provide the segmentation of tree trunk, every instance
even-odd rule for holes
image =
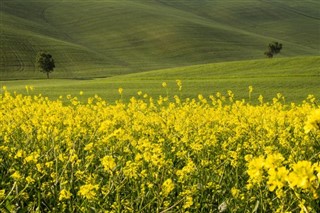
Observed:
[[[47,72],[47,79],[49,79],[49,72]]]

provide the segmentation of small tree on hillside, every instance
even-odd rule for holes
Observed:
[[[270,43],[268,46],[268,50],[264,53],[268,58],[273,58],[274,55],[280,53],[280,52],[282,48],[282,44],[277,42],[272,42],[274,43]]]
[[[36,64],[40,71],[47,74],[47,78],[49,79],[49,73],[52,72],[55,67],[54,59],[53,58],[51,54],[43,52],[39,52],[36,57]]]

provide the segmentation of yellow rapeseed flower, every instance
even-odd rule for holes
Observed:
[[[123,92],[123,88],[119,88],[118,91],[121,96]]]
[[[129,178],[134,178],[135,180],[138,176],[138,167],[137,163],[131,161],[127,161],[125,167],[123,168],[123,172],[125,176]]]
[[[164,182],[162,185],[162,190],[161,192],[162,196],[167,197],[174,188],[174,184],[172,180],[173,179],[168,178],[170,179],[168,179],[165,181]]]
[[[32,152],[31,154],[27,156],[24,160],[25,163],[34,162],[32,163],[37,163],[38,161],[38,159],[40,156],[38,152]]]
[[[5,196],[5,190],[3,189],[1,190],[0,191],[0,199],[3,199]]]
[[[187,196],[185,199],[185,201],[183,207],[185,209],[190,208],[193,204],[193,200],[192,196]]]
[[[166,88],[167,87],[167,83],[165,82],[163,82],[162,85],[163,88]]]
[[[317,178],[315,174],[314,173],[314,168],[311,162],[309,161],[307,161],[303,160],[305,161],[300,161],[292,165],[293,170],[288,176],[288,181],[291,188],[298,187],[303,189],[307,189],[311,187],[313,181],[317,180]]]
[[[178,87],[179,91],[183,90],[182,89],[182,84],[181,80],[176,80],[176,83]]]
[[[311,131],[320,131],[320,109],[316,109],[318,110],[314,110],[309,116],[304,128],[306,133],[309,133]]]
[[[234,187],[231,189],[231,193],[234,198],[238,198],[240,193],[240,190]]]
[[[248,87],[249,93],[252,93],[253,89],[253,87],[251,86]]]
[[[19,171],[15,171],[11,176],[13,179],[17,181],[21,179],[22,177]]]
[[[78,192],[78,196],[79,195],[89,200],[93,200],[96,196],[96,190],[100,189],[99,188],[99,185],[85,184],[87,185],[82,185],[79,190]]]
[[[22,158],[25,152],[23,150],[19,149],[16,154],[14,158],[17,159],[18,158]]]
[[[187,179],[189,174],[195,171],[196,167],[194,163],[191,159],[188,159],[187,165],[182,168],[181,170],[177,170],[176,173],[176,174],[179,178],[179,182],[184,182],[186,178]]]
[[[276,168],[282,165],[280,164],[285,160],[283,156],[279,153],[271,153],[273,154],[269,154],[266,158],[264,162],[264,167],[268,169],[271,168]]]
[[[250,182],[255,183],[259,183],[261,182],[263,178],[263,174],[264,158],[263,156],[259,156],[259,157],[252,159],[248,164],[248,168],[247,172],[250,177]]]
[[[114,158],[111,156],[108,155],[104,157],[101,160],[101,162],[103,166],[105,171],[112,171],[116,166],[116,164]]]
[[[93,147],[93,143],[88,143],[90,144],[87,144],[84,148],[85,151],[91,151]]]
[[[10,175],[3,175],[0,191],[0,204],[14,206],[16,201],[28,203],[37,209],[39,195],[52,203],[52,209],[63,212],[72,209],[71,205],[78,206],[81,211],[86,212],[93,210],[100,212],[104,210],[130,212],[152,212],[156,207],[162,211],[199,212],[212,212],[212,205],[201,205],[206,198],[201,192],[208,191],[221,205],[220,211],[242,212],[249,208],[259,211],[265,206],[272,212],[292,212],[302,210],[315,213],[319,209],[315,200],[319,199],[320,173],[318,142],[319,138],[317,101],[312,97],[301,104],[283,104],[280,94],[274,102],[264,103],[262,99],[256,106],[241,100],[235,100],[231,91],[210,96],[210,103],[206,101],[205,94],[188,98],[173,94],[154,100],[140,91],[138,96],[126,101],[107,102],[97,95],[88,99],[87,103],[79,102],[77,98],[72,96],[59,100],[52,101],[45,97],[24,95],[2,91],[0,95],[0,164]],[[176,81],[180,91],[182,86],[181,81]],[[21,211],[27,211],[22,204]],[[143,203],[137,205],[137,199]],[[76,195],[74,200],[69,202]]]
[[[277,167],[273,168],[270,168],[268,172],[268,179],[267,183],[270,191],[274,191],[276,188],[281,189],[286,185],[286,181],[288,176],[289,171],[284,167],[275,168]]]
[[[60,191],[59,200],[59,201],[66,200],[70,199],[72,195],[73,194],[69,193],[71,192],[65,189],[63,189]]]
[[[27,183],[31,183],[35,182],[35,181],[31,176],[27,176],[26,179]]]

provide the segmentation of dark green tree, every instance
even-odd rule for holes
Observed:
[[[36,57],[36,65],[40,71],[47,74],[47,78],[49,79],[49,73],[53,72],[53,70],[55,67],[55,63],[53,58],[51,54],[44,52],[38,52],[37,56]]]
[[[268,58],[273,58],[274,55],[280,53],[280,52],[282,48],[282,44],[278,42],[272,42],[274,43],[270,43],[268,46],[268,50],[264,53]]]

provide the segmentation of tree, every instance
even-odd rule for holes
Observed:
[[[282,44],[277,42],[272,42],[274,43],[269,43],[268,48],[268,49],[264,54],[269,58],[273,58],[274,55],[280,53],[280,52],[282,48]]]
[[[40,71],[47,74],[47,78],[49,79],[49,73],[52,72],[55,67],[54,59],[53,58],[51,54],[43,52],[38,52],[37,56],[36,57],[36,64]]]

